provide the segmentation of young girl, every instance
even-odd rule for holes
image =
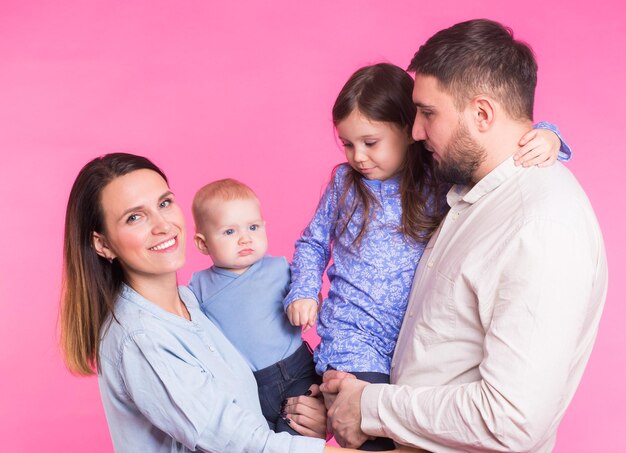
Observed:
[[[321,342],[315,352],[316,370],[320,374],[329,369],[347,371],[368,382],[388,383],[392,356],[404,314],[414,273],[427,241],[447,211],[444,195],[450,187],[437,181],[431,154],[411,138],[411,130],[416,111],[412,98],[413,80],[404,70],[388,63],[360,68],[348,81],[341,91],[333,108],[333,121],[349,162],[336,167],[313,218],[297,242],[292,267],[292,285],[284,302],[291,324],[312,326],[315,320],[323,273],[331,257],[333,262],[327,271],[330,282],[328,297],[320,307],[317,329]],[[548,131],[535,129],[522,137],[516,161],[525,165],[548,164],[554,161],[561,144],[560,137]],[[564,159],[570,158],[569,148],[563,143]],[[554,126],[541,122],[542,127],[558,132]]]

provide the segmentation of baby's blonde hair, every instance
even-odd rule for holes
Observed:
[[[258,198],[253,190],[243,183],[231,178],[226,178],[209,183],[198,190],[194,197],[192,204],[192,212],[196,228],[205,221],[209,214],[205,206],[209,202],[215,200],[225,201],[245,199],[251,199],[258,200]]]

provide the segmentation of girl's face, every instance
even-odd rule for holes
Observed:
[[[343,120],[337,124],[336,129],[345,151],[347,159],[352,168],[362,174],[365,178],[373,180],[385,180],[399,173],[403,165],[408,147],[413,141],[408,132],[401,129],[393,124],[373,121],[364,115],[356,108]]]
[[[183,266],[185,259],[185,227],[183,214],[165,180],[157,173],[151,170],[141,169],[116,178],[105,187],[101,194],[101,203],[104,215],[104,233],[93,233],[93,245],[99,255],[107,259],[118,259],[127,281],[132,286],[136,283],[163,276],[175,277],[175,272]]]

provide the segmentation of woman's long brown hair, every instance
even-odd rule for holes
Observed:
[[[158,167],[144,157],[123,153],[113,153],[92,160],[81,169],[71,189],[66,212],[64,242],[62,290],[60,312],[60,343],[66,364],[71,371],[77,374],[88,375],[94,374],[99,368],[99,346],[104,322],[109,314],[113,316],[114,303],[123,282],[122,269],[117,261],[110,262],[98,255],[92,245],[92,236],[94,232],[104,233],[104,217],[101,202],[101,192],[113,180],[118,177],[140,169],[147,169],[155,171],[167,181],[166,177]]]

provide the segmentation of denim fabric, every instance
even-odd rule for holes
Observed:
[[[268,429],[258,401],[257,386],[251,370],[236,349],[201,311],[193,293],[185,287],[179,287],[179,293],[191,316],[191,321],[168,312],[143,297],[128,286],[123,286],[115,304],[115,319],[111,316],[107,319],[100,345],[100,363],[98,382],[115,452],[188,452],[195,451],[277,453],[297,453],[322,452],[325,443],[320,439],[289,436],[285,433],[276,434]]]
[[[276,432],[288,432],[294,435],[300,435],[291,428],[281,416],[281,403],[287,398],[304,394],[312,384],[321,384],[321,377],[315,371],[311,349],[307,343],[304,343],[289,357],[254,373],[257,383],[262,412],[267,421],[270,428]]]

